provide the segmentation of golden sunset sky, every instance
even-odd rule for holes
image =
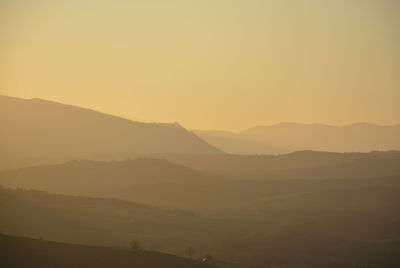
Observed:
[[[48,0],[0,0],[0,94],[25,98],[41,98],[90,108],[140,121],[180,122],[185,128],[239,130],[259,124],[271,124],[283,121],[340,125],[361,121],[388,124],[400,124],[400,1],[396,0],[211,0],[162,1],[158,0],[129,1],[73,0],[66,1]]]

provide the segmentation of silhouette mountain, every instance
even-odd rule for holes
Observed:
[[[193,133],[185,129],[178,124],[145,123],[137,122],[91,110],[40,99],[23,99],[4,96],[0,96],[0,159],[52,157],[53,158],[88,158],[92,156],[118,156],[135,153],[178,153],[211,154],[223,153],[220,150],[208,144]]]
[[[228,153],[241,154],[272,154],[287,153],[302,150],[308,150],[338,152],[367,152],[375,150],[400,150],[400,125],[384,126],[367,123],[358,123],[340,127],[318,124],[279,123],[279,124],[267,126],[256,126],[243,131],[239,133],[229,133],[217,131],[195,131],[196,134],[211,144],[220,148]]]

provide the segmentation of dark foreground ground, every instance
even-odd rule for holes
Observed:
[[[88,268],[92,267],[101,268],[105,267],[110,268],[126,267],[135,268],[166,268],[170,267],[177,268],[211,268],[216,266],[171,255],[157,252],[145,251],[134,251],[129,249],[69,244],[26,238],[4,235],[0,235],[0,267],[5,267],[9,268],[13,267],[24,268],[22,267],[60,268],[64,267],[73,268],[77,268],[81,267]]]

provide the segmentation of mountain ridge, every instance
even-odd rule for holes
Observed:
[[[223,153],[222,151],[204,141],[194,133],[187,130],[178,123],[167,124],[163,123],[147,123],[135,121],[86,108],[40,99],[23,99],[0,95],[0,124],[2,128],[0,135],[0,147],[2,151],[0,158],[4,159],[38,157],[68,157],[72,159],[92,155],[120,155],[128,153],[201,153],[208,154]]]

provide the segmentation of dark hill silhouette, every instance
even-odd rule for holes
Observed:
[[[0,235],[0,266],[5,267],[17,267],[24,268],[33,267],[52,268],[56,267],[63,268],[81,268],[93,267],[100,268],[181,268],[211,268],[217,266],[190,260],[172,255],[157,252],[147,251],[136,251],[120,248],[104,247],[62,243],[35,239],[23,237],[18,237],[6,235]]]
[[[228,153],[239,154],[270,154],[287,153],[302,150],[309,150],[339,152],[366,152],[374,150],[400,150],[400,125],[385,126],[368,123],[357,123],[341,127],[319,124],[280,123],[275,125],[265,126],[256,126],[243,131],[239,133],[216,131],[195,131],[196,134],[211,144],[220,148]]]
[[[176,124],[145,123],[137,122],[87,109],[40,99],[23,99],[11,97],[0,96],[0,159],[31,158],[49,157],[54,158],[89,158],[93,156],[107,156],[112,157],[135,153],[175,153],[212,154],[221,153],[221,151],[208,144],[193,133]]]

